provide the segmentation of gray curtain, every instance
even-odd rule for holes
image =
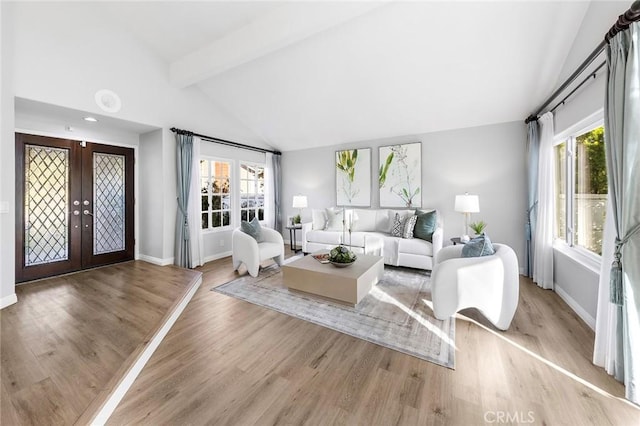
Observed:
[[[274,154],[272,157],[272,164],[274,184],[273,186],[274,190],[274,229],[282,234],[282,184],[281,159],[281,154]]]
[[[188,206],[193,159],[193,136],[189,134],[180,134],[176,133],[176,156],[177,178],[177,201],[178,207],[177,211],[176,224],[175,249],[174,262],[176,265],[187,268],[191,267],[191,255],[190,236],[188,214]]]
[[[640,389],[638,389],[640,377],[640,148],[640,23],[634,22],[628,29],[617,34],[608,44],[606,53],[608,69],[605,102],[605,143],[609,191],[612,206],[615,231],[615,249],[610,278],[611,302],[620,306],[622,321],[618,323],[618,337],[622,345],[624,364],[624,381],[626,389],[626,398],[635,403],[640,405]]]
[[[526,242],[526,266],[525,271],[527,276],[533,278],[534,241],[532,237],[535,233],[537,214],[537,206],[538,194],[537,189],[538,173],[539,151],[540,146],[539,131],[539,125],[537,120],[527,123],[527,165],[528,187],[528,208],[526,214],[525,236]]]

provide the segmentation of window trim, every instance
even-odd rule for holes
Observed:
[[[234,211],[239,211],[237,207],[238,201],[235,199],[240,197],[234,193],[233,189],[236,188],[237,184],[234,171],[236,169],[235,164],[236,160],[208,155],[200,155],[199,160],[225,162],[230,164],[230,171],[229,175],[230,185],[231,205],[230,212],[230,220],[229,225],[213,228],[210,227],[206,229],[200,228],[203,235],[230,231],[234,229],[238,226],[235,218]],[[202,176],[200,174],[200,169],[198,169],[199,178],[202,180]]]
[[[581,135],[604,125],[604,109],[602,108],[571,126],[562,132],[554,136],[554,147],[555,147],[567,141],[565,162],[566,178],[564,182],[566,196],[565,214],[566,230],[565,239],[559,238],[554,239],[553,248],[572,258],[574,260],[595,272],[599,273],[602,260],[602,256],[581,246],[573,244],[574,236],[573,197],[569,196],[570,192],[574,187],[575,173],[573,162],[574,162],[575,140],[577,136]]]

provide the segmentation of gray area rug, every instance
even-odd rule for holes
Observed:
[[[452,317],[444,321],[436,320],[430,307],[430,272],[386,266],[383,278],[355,308],[303,293],[289,290],[283,285],[281,269],[275,265],[260,270],[259,276],[255,278],[246,275],[211,289],[218,292],[301,319],[389,348],[453,369],[455,361],[455,321]]]

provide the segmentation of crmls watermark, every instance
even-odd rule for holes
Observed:
[[[493,423],[497,424],[512,423],[524,424],[535,423],[535,418],[533,411],[522,412],[524,411],[488,411],[484,413],[484,421],[487,423]]]

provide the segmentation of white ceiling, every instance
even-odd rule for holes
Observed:
[[[118,23],[138,37],[167,62],[173,83],[180,87],[195,84],[216,103],[264,138],[265,142],[281,150],[288,150],[519,120],[523,120],[555,87],[557,79],[589,4],[580,1],[510,2],[270,2],[224,2],[110,3],[103,6]]]

